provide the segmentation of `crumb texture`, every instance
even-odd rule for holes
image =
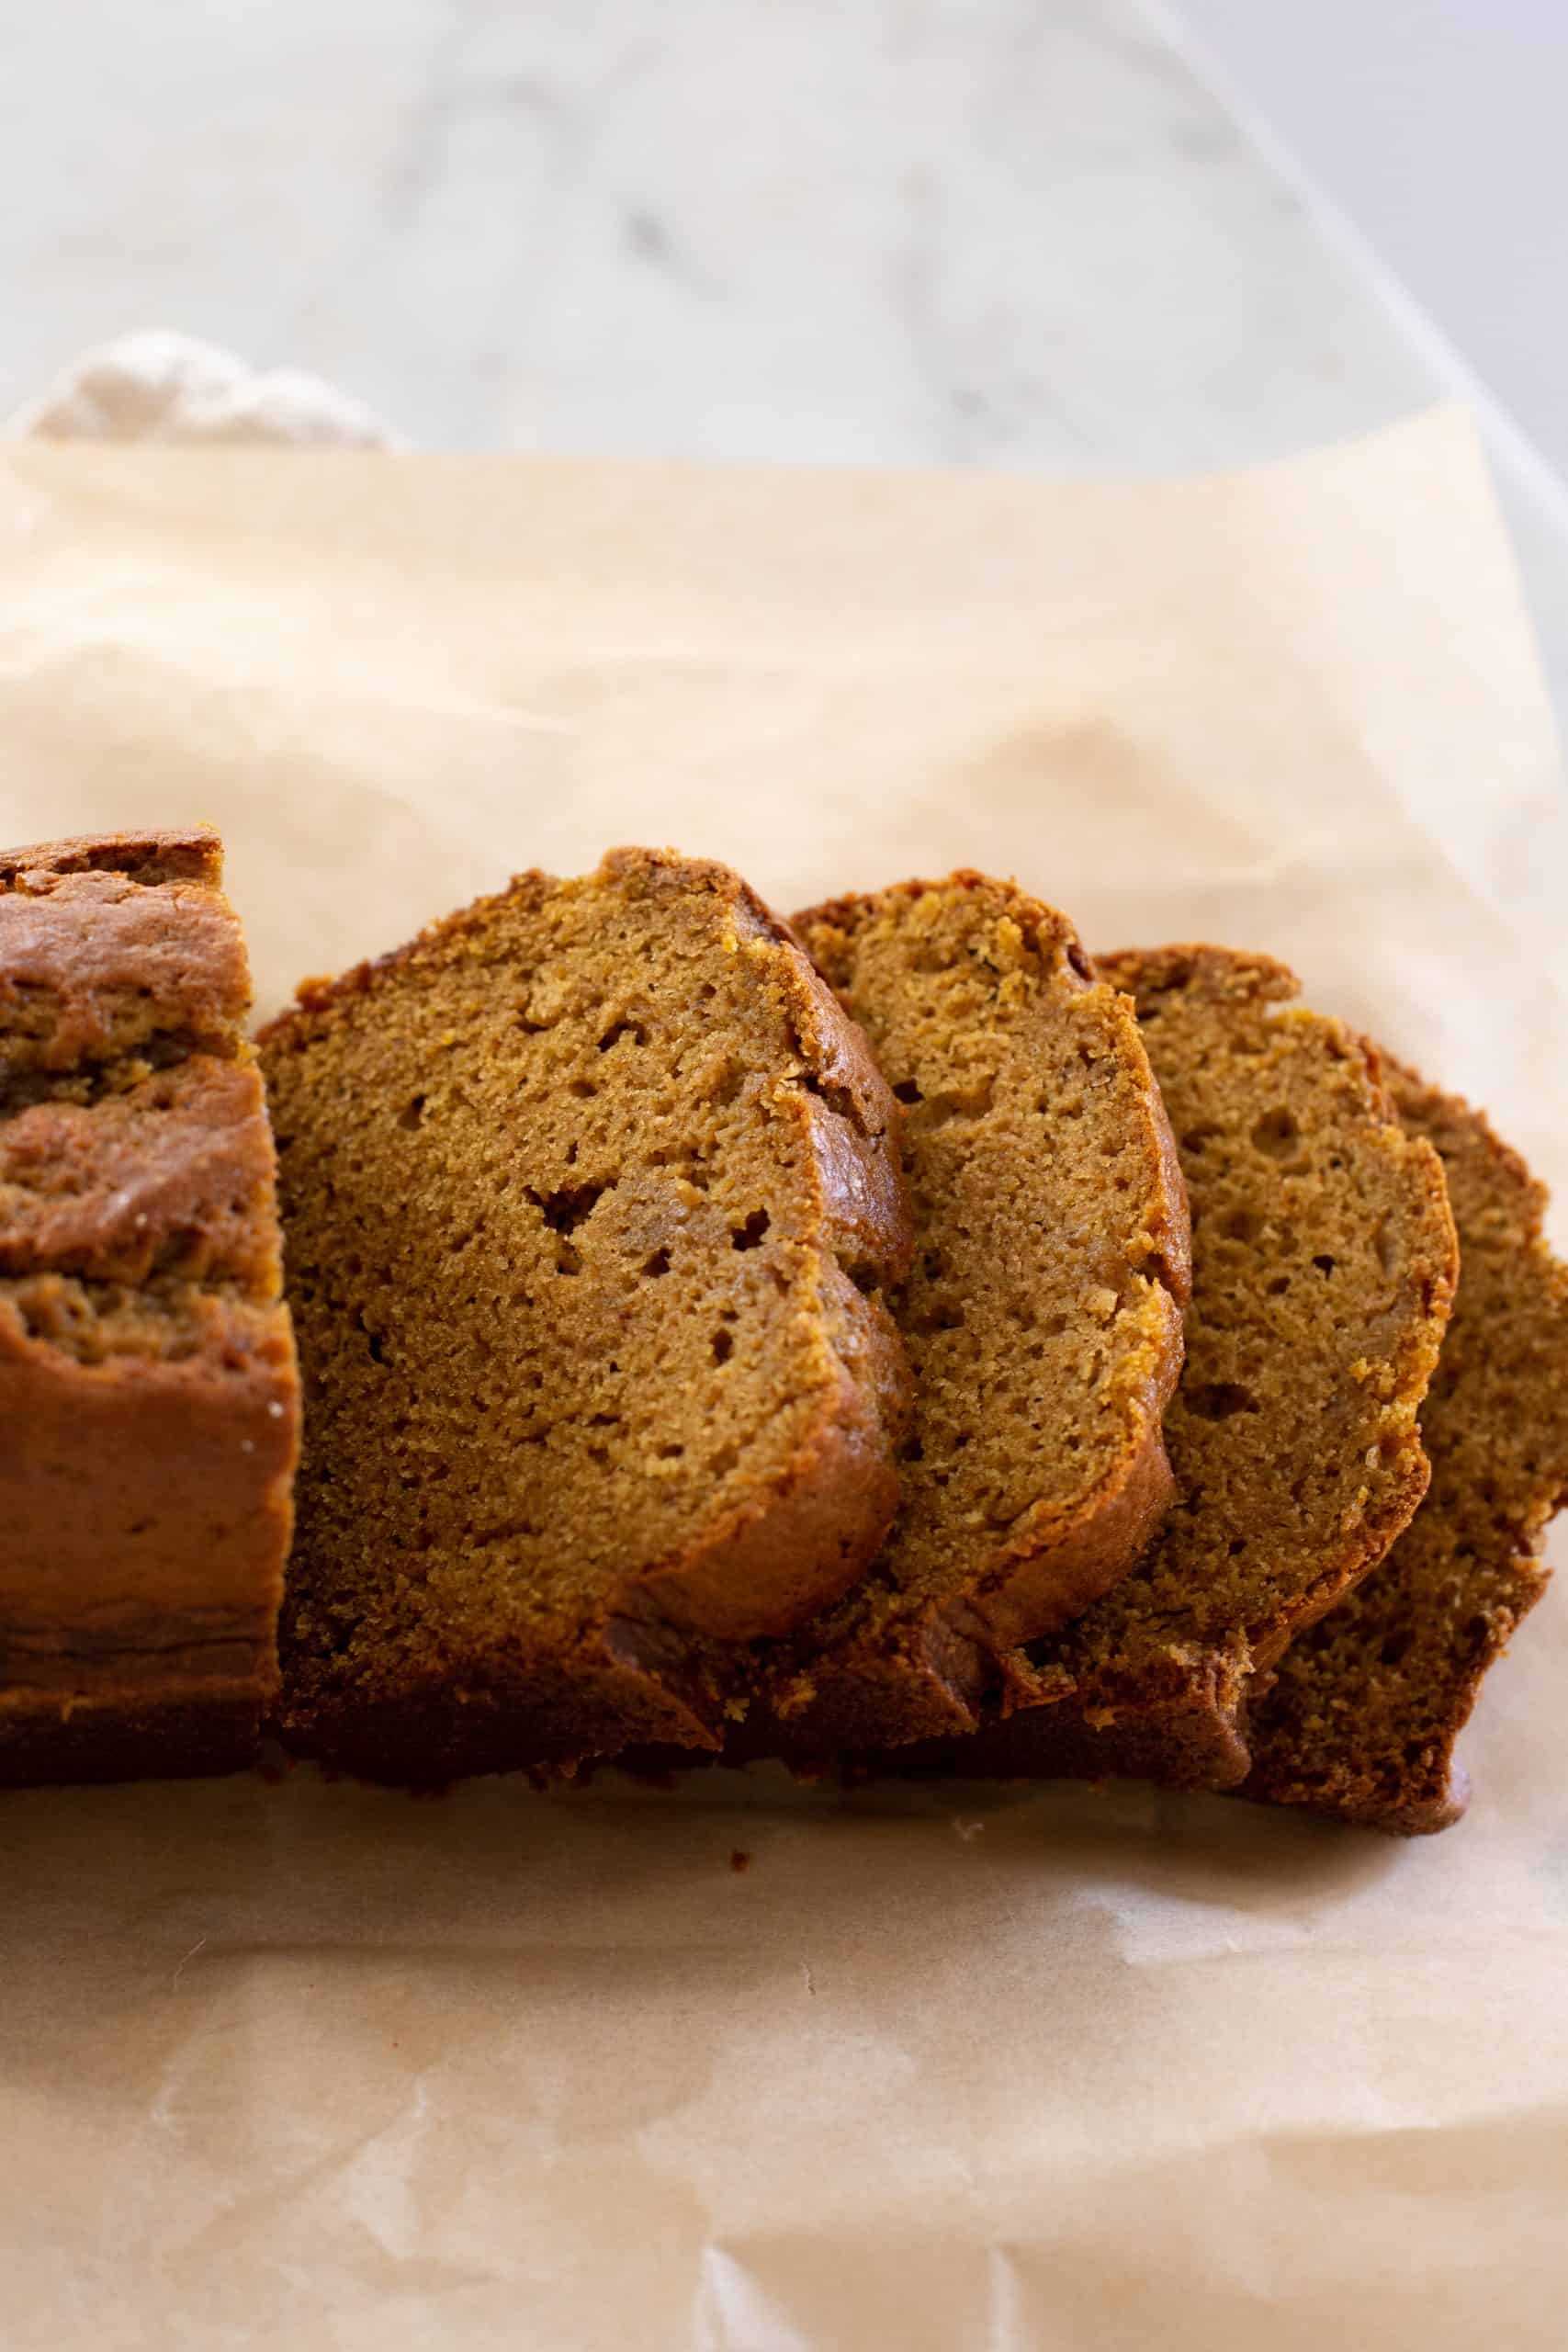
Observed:
[[[626,851],[581,881],[526,876],[380,963],[310,991],[262,1040],[277,1125],[291,1284],[310,1399],[297,1547],[285,1628],[285,1732],[297,1745],[390,1777],[570,1760],[647,1733],[708,1741],[726,1698],[718,1645],[784,1629],[846,1588],[881,1541],[896,1501],[895,1451],[908,1404],[903,1354],[879,1291],[906,1265],[909,1238],[889,1096],[859,1039],[787,935],[725,868]]]
[[[1285,1653],[1272,1691],[1253,1711],[1250,1737],[1255,1767],[1244,1792],[1269,1802],[1301,1804],[1387,1831],[1421,1832],[1448,1826],[1463,1810],[1466,1790],[1453,1751],[1487,1670],[1547,1585],[1540,1550],[1548,1521],[1568,1498],[1568,1269],[1551,1255],[1540,1233],[1545,1193],[1478,1113],[1402,1069],[1391,1069],[1392,1090],[1404,1127],[1432,1143],[1443,1161],[1461,1240],[1461,1273],[1453,1317],[1421,1418],[1433,1476],[1427,1499],[1383,1564]]]
[[[1066,919],[1013,886],[966,873],[832,903],[796,919],[812,957],[866,1034],[902,1110],[917,1247],[895,1308],[915,1375],[916,1418],[905,1452],[899,1518],[873,1571],[836,1613],[772,1668],[771,1700],[796,1742],[913,1738],[938,1722],[973,1723],[972,1702],[1001,1675],[1000,1654],[1071,1619],[1131,1567],[1171,1498],[1160,1420],[1181,1363],[1181,1315],[1190,1283],[1189,1216],[1173,1145],[1131,1005],[1097,977]]]
[[[1133,996],[1178,1142],[1192,1214],[1193,1280],[1185,1368],[1164,1424],[1179,1497],[1140,1566],[1054,1642],[1031,1650],[1033,1692],[1019,1689],[1009,1720],[919,1760],[935,1769],[1100,1775],[1124,1770],[1185,1786],[1234,1784],[1247,1770],[1242,1712],[1250,1677],[1271,1667],[1290,1640],[1382,1558],[1420,1502],[1428,1475],[1417,1419],[1451,1307],[1458,1251],[1440,1161],[1428,1142],[1397,1124],[1370,1049],[1341,1024],[1294,1006],[1295,977],[1274,962],[1213,948],[1175,948],[1109,957],[1100,967]]]

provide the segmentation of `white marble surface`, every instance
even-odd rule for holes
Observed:
[[[1431,352],[1374,292],[1178,53],[1168,23],[1126,0],[573,0],[570,7],[479,0],[152,0],[79,13],[0,1],[0,411],[29,396],[79,347],[133,326],[178,325],[268,364],[317,369],[424,445],[861,460],[1183,468],[1265,457],[1383,422],[1450,389]],[[1568,684],[1568,541],[1538,501],[1509,487],[1553,670]]]

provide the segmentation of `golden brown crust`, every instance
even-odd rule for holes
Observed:
[[[1455,1759],[1455,1745],[1474,1707],[1484,1675],[1544,1591],[1550,1574],[1539,1554],[1548,1521],[1568,1497],[1568,1272],[1541,1237],[1546,1193],[1479,1113],[1390,1060],[1385,1070],[1401,1120],[1433,1144],[1444,1162],[1460,1234],[1461,1267],[1454,1314],[1422,1419],[1434,1475],[1428,1498],[1379,1568],[1286,1651],[1270,1690],[1255,1695],[1248,1732],[1254,1768],[1240,1793],[1261,1801],[1306,1806],[1356,1825],[1404,1835],[1430,1834],[1459,1819],[1468,1799],[1468,1780]]]
[[[217,886],[221,854],[215,834],[126,835],[50,843],[0,856],[0,1104],[65,1072],[84,1073],[129,1055],[175,1059],[192,1050],[231,1056],[249,1001],[249,974],[238,924]]]
[[[280,1280],[278,1235],[274,1221],[257,1213],[271,1184],[271,1143],[258,1069],[248,1054],[230,1061],[201,1053],[124,1083],[90,1102],[46,1098],[0,1119],[0,1274],[17,1276],[53,1271],[135,1287],[175,1266],[190,1281],[232,1281],[247,1291],[276,1296]]]
[[[210,827],[199,825],[184,829],[130,830],[67,837],[0,853],[0,891],[13,889],[22,876],[43,875],[61,876],[104,872],[147,888],[188,882],[216,890],[221,888],[222,850],[220,835]]]
[[[262,1038],[278,1103],[290,1248],[321,1453],[307,1466],[286,1657],[283,1730],[294,1746],[384,1778],[428,1779],[408,1725],[449,1771],[558,1765],[643,1737],[713,1745],[736,1692],[726,1645],[784,1632],[851,1584],[883,1537],[896,1500],[895,1453],[908,1408],[903,1352],[878,1292],[907,1266],[910,1239],[891,1097],[869,1056],[785,929],[728,868],[664,852],[622,850],[581,881],[530,875],[333,984],[313,983]],[[472,1315],[468,1288],[507,1280],[509,1308],[475,1330],[483,1380],[473,1412],[435,1425],[434,1358]],[[392,1498],[346,1498],[366,1448],[389,1467]],[[380,1372],[369,1378],[344,1337],[344,1318],[374,1329]],[[450,1486],[434,1497],[417,1468],[432,1446],[450,1467]],[[457,1223],[474,1243],[456,1281],[442,1232]],[[358,1556],[367,1510],[382,1527],[374,1559]]]
[[[1163,1522],[1176,1493],[1160,1420],[1179,1372],[1180,1354],[1171,1349],[1168,1377],[1150,1378],[1144,1388],[1144,1434],[1133,1437],[1127,1455],[1074,1516],[1043,1531],[1037,1549],[1027,1549],[1033,1530],[1019,1539],[1020,1550],[998,1581],[978,1590],[968,1603],[953,1601],[946,1616],[958,1634],[975,1628],[994,1655],[1044,1638],[1075,1621],[1137,1561]]]
[[[819,1608],[823,1562],[838,1562],[834,1584],[853,1561],[845,1583],[875,1554],[893,1518],[899,1495],[894,1452],[910,1408],[908,1363],[891,1320],[845,1282],[839,1302],[840,1318],[854,1330],[839,1351],[839,1370],[818,1419],[779,1475],[669,1563],[657,1563],[640,1573],[615,1607],[619,1616],[648,1618],[720,1640],[738,1641],[786,1634]]]
[[[1179,1786],[1232,1786],[1246,1773],[1245,1702],[1292,1639],[1381,1559],[1414,1514],[1428,1476],[1416,1420],[1451,1306],[1458,1252],[1440,1162],[1429,1144],[1398,1127],[1369,1049],[1343,1025],[1289,1005],[1295,977],[1274,960],[1201,945],[1104,958],[1103,967],[1134,996],[1181,1151],[1194,1216],[1194,1283],[1186,1367],[1166,1425],[1180,1499],[1137,1570],[1051,1645],[1035,1645],[978,1741],[943,1740],[888,1768],[1019,1775],[1136,1773]]]
[[[281,1278],[272,1150],[257,1067],[239,1031],[249,983],[237,922],[220,893],[217,837],[203,831],[51,843],[0,857],[0,1060],[11,1078],[0,1114],[0,1780],[231,1770],[246,1758],[276,1680],[276,1635],[299,1426],[298,1384]]]

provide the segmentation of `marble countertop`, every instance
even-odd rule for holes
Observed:
[[[69,16],[0,0],[0,406],[23,401],[80,348],[132,327],[179,326],[266,365],[299,364],[344,386],[418,445],[812,459],[1187,469],[1269,457],[1382,423],[1457,388],[1438,350],[1385,296],[1188,62],[1171,22],[1131,0],[697,0],[652,12],[624,0],[524,10],[489,0],[223,0],[101,12],[87,54]],[[1568,528],[1553,486],[1528,479],[1503,435],[1495,452],[1562,708],[1568,708]]]

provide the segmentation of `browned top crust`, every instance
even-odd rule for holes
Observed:
[[[1008,1653],[1077,1616],[1133,1566],[1171,1499],[1160,1421],[1181,1363],[1181,1312],[1190,1286],[1190,1223],[1175,1148],[1130,1001],[1098,978],[1067,919],[1011,884],[969,871],[825,904],[796,918],[795,927],[848,1012],[862,1023],[905,1112],[905,1159],[917,1221],[916,1258],[895,1304],[916,1376],[916,1427],[906,1456],[901,1515],[870,1577],[769,1667],[764,1690],[792,1750],[901,1740],[968,1725],[1011,1670]]]
[[[218,891],[222,882],[222,847],[220,836],[212,827],[197,826],[183,830],[120,831],[68,837],[0,853],[0,889],[15,888],[26,879],[107,874],[148,888],[190,881]]]
[[[270,1182],[271,1139],[254,1061],[195,1055],[86,1103],[55,1099],[34,1102],[0,1120],[0,1273],[16,1276],[50,1271],[130,1285],[145,1284],[154,1272],[198,1282],[228,1281],[264,1299],[276,1298],[282,1280],[276,1224],[255,1214],[255,1191]]]
[[[1546,1193],[1478,1112],[1385,1058],[1392,1093],[1403,1123],[1440,1154],[1459,1231],[1462,1262],[1453,1316],[1421,1418],[1433,1478],[1426,1501],[1380,1567],[1286,1651],[1271,1692],[1250,1711],[1251,1776],[1241,1792],[1269,1802],[1305,1805],[1364,1826],[1407,1834],[1442,1829],[1463,1813],[1469,1786],[1453,1753],[1487,1670],[1550,1580],[1540,1552],[1549,1520],[1568,1499],[1568,1269],[1550,1252],[1541,1232]]]
[[[282,1284],[272,1148],[255,1060],[239,1028],[248,1004],[248,970],[237,921],[221,894],[219,839],[204,830],[66,841],[0,854],[0,1422],[8,1433],[0,1469],[0,1778],[70,1776],[82,1766],[83,1726],[98,1770],[158,1770],[165,1749],[186,1770],[214,1760],[242,1761],[276,1676],[275,1634],[298,1437],[298,1386]],[[191,1736],[178,1712],[186,1703],[209,1730]]]
[[[310,983],[261,1040],[276,1112],[294,1300],[312,1403],[287,1632],[285,1727],[296,1743],[396,1777],[429,1775],[396,1741],[395,1710],[423,1709],[420,1736],[459,1768],[590,1754],[636,1734],[615,1713],[630,1681],[704,1686],[680,1735],[712,1744],[728,1690],[709,1645],[784,1631],[853,1581],[891,1519],[908,1373],[880,1289],[907,1267],[910,1238],[890,1096],[866,1049],[787,933],[728,868],[664,853],[623,849],[575,881],[532,873],[334,983]]]
[[[196,1051],[231,1057],[250,1001],[249,973],[240,929],[220,892],[221,851],[216,834],[199,830],[186,834],[126,834],[44,844],[0,855],[0,1105],[33,1086],[52,1093],[53,1079],[134,1053],[157,1065]]]

